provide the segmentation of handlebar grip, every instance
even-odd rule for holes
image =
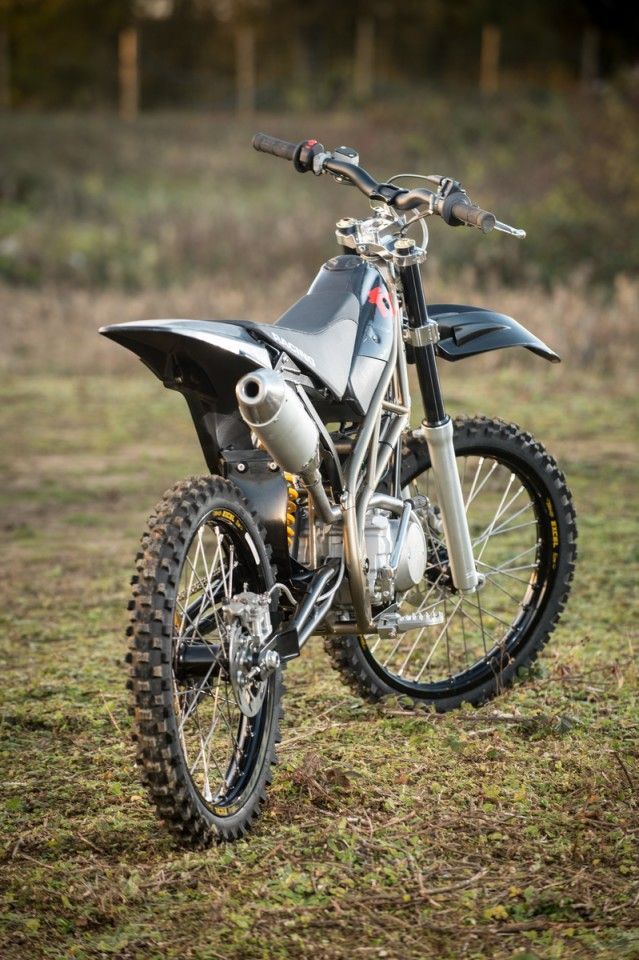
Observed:
[[[465,224],[479,228],[485,234],[494,229],[496,221],[495,217],[492,213],[472,204],[460,201],[452,205],[451,211],[452,215]]]
[[[261,152],[291,161],[293,160],[298,145],[290,142],[278,139],[262,133],[258,133],[253,136],[252,145],[255,150]]]
[[[455,226],[464,224],[478,228],[485,234],[494,229],[496,222],[495,215],[471,203],[464,194],[458,199],[460,191],[455,191],[445,198],[441,212],[442,219],[450,225]]]

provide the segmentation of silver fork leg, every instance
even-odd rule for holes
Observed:
[[[454,586],[462,593],[473,592],[477,587],[479,579],[476,570],[465,508],[453,445],[453,423],[448,417],[445,422],[436,426],[430,426],[423,424],[422,428],[427,442],[441,510],[445,539]]]

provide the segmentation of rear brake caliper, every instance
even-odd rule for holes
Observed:
[[[259,711],[266,695],[268,678],[279,665],[280,659],[276,651],[269,651],[260,659],[259,655],[262,647],[272,632],[270,612],[270,593],[261,594],[245,591],[236,595],[223,606],[224,619],[228,629],[229,647],[229,674],[234,695],[239,708],[245,716],[252,717]]]

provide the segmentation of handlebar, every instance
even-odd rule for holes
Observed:
[[[450,187],[444,195],[422,188],[407,190],[388,183],[379,183],[365,170],[354,162],[340,158],[325,150],[324,146],[316,140],[310,139],[297,144],[271,137],[262,133],[257,133],[252,140],[253,149],[293,162],[297,172],[329,173],[356,186],[367,198],[380,200],[399,210],[406,211],[427,205],[432,213],[437,213],[450,226],[468,225],[479,229],[485,234],[496,228],[501,229],[505,226],[498,221],[493,214],[472,203],[459,184],[449,181]],[[526,235],[511,228],[507,231],[517,235]]]

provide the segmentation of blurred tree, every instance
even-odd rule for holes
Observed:
[[[639,38],[637,5],[613,0],[539,0],[467,0],[463,3],[434,0],[369,0],[329,5],[317,0],[137,0],[0,0],[0,28],[6,36],[0,51],[0,97],[20,105],[68,107],[118,102],[118,38],[120,31],[138,22],[141,94],[143,105],[238,106],[245,111],[257,106],[329,107],[338,103],[360,102],[408,84],[452,84],[475,87],[479,75],[486,90],[510,83],[577,83],[581,77],[607,76],[638,58]]]
[[[114,101],[117,88],[117,38],[120,30],[130,22],[132,14],[132,0],[15,0],[3,0],[4,17],[11,44],[11,76],[12,98],[16,104],[33,103],[44,106],[76,106],[102,101]]]
[[[581,4],[586,14],[588,23],[597,30],[597,51],[590,56],[596,56],[598,69],[607,73],[623,62],[636,62],[639,55],[639,8],[636,2],[621,0],[581,0]]]
[[[0,21],[0,111],[9,109],[11,105],[10,57],[9,44],[9,36],[8,31],[4,25]]]

